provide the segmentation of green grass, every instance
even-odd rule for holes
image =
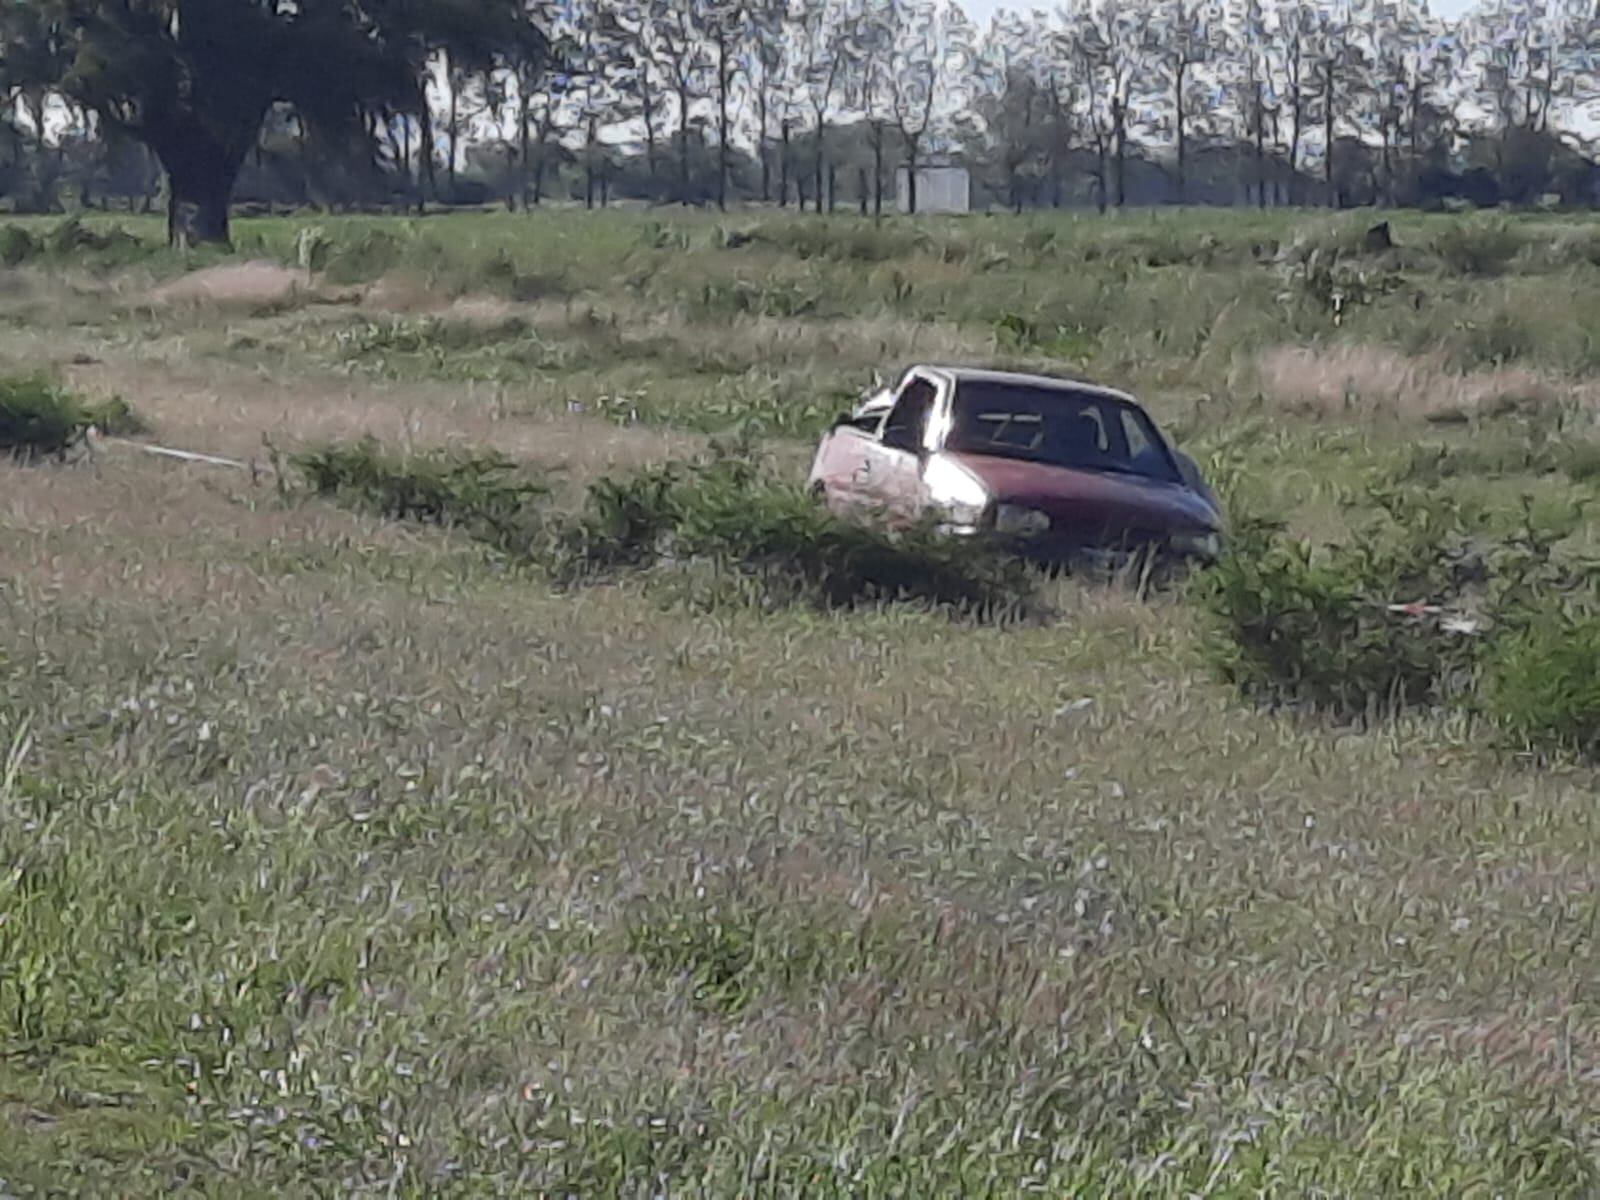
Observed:
[[[1600,297],[1587,220],[1520,217],[1503,233],[1404,215],[1388,256],[1360,252],[1362,218],[1218,213],[900,222],[556,212],[398,221],[343,217],[239,222],[240,253],[295,262],[300,230],[319,225],[338,290],[388,274],[421,280],[438,305],[391,312],[336,296],[273,311],[146,306],[140,290],[191,265],[154,249],[114,271],[93,250],[20,260],[0,312],[0,364],[72,397],[118,391],[171,445],[245,459],[270,442],[325,468],[327,498],[281,495],[268,477],[114,451],[63,466],[0,465],[0,1191],[25,1194],[778,1195],[1587,1195],[1596,1190],[1600,1015],[1582,983],[1596,972],[1590,642],[1576,579],[1592,553],[1594,359],[1583,313]],[[1186,595],[1036,579],[1044,620],[980,624],[911,605],[773,604],[744,567],[815,575],[820,529],[797,491],[818,428],[881,371],[921,357],[1011,361],[1078,371],[1138,390],[1244,511],[1270,512],[1327,563],[1390,504],[1401,540],[1436,509],[1499,557],[1552,555],[1496,576],[1536,582],[1503,611],[1562,600],[1582,638],[1549,620],[1478,663],[1483,705],[1377,711],[1366,724],[1261,708],[1213,671],[1205,615]],[[505,485],[550,528],[591,528],[642,558],[561,588],[462,537]],[[720,495],[693,472],[707,432],[740,424],[761,435],[762,484]],[[630,543],[595,497],[634,498],[657,479],[664,499]],[[1260,355],[1283,345],[1315,351],[1309,381],[1263,370]],[[88,218],[83,229],[123,224],[153,244],[160,224]],[[18,222],[41,244],[56,223]]]

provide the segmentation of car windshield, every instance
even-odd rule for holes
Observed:
[[[961,381],[952,404],[951,426],[943,441],[947,450],[1029,460],[1064,466],[1137,475],[1166,482],[1179,482],[1179,474],[1149,418],[1135,407],[1108,398],[1063,387],[982,381]]]

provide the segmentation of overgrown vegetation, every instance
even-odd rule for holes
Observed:
[[[1387,512],[1346,540],[1320,547],[1285,534],[1281,523],[1244,519],[1220,565],[1197,582],[1194,593],[1208,614],[1206,650],[1213,664],[1247,697],[1371,720],[1411,707],[1458,708],[1486,717],[1519,746],[1591,756],[1600,748],[1600,694],[1592,684],[1600,661],[1600,564],[1561,544],[1575,526],[1543,527],[1527,511],[1521,530],[1495,537],[1475,531],[1451,501],[1404,489],[1381,496]]]
[[[538,528],[537,505],[550,491],[544,483],[530,479],[515,463],[500,454],[484,451],[439,451],[403,455],[386,452],[375,438],[368,437],[352,445],[331,445],[300,452],[292,460],[315,494],[332,498],[390,519],[416,521],[458,528],[505,551],[526,554],[532,549]]]
[[[370,438],[352,446],[330,446],[301,453],[293,459],[312,491],[389,517],[454,526],[546,570],[568,585],[625,570],[701,565],[734,573],[766,603],[810,603],[829,608],[886,603],[918,603],[988,618],[1026,614],[1033,604],[1033,580],[1025,566],[993,550],[917,529],[894,533],[837,518],[802,489],[766,476],[747,449],[719,444],[710,459],[673,463],[627,476],[602,478],[589,487],[580,512],[546,517],[538,508],[547,488],[518,478],[514,464],[496,454],[448,452],[394,456]]]
[[[1497,640],[1485,664],[1482,709],[1500,725],[1515,746],[1550,753],[1571,753],[1592,760],[1600,756],[1600,617],[1591,612],[1579,616],[1549,604],[1537,617]]]
[[[699,464],[675,463],[625,479],[603,479],[590,488],[584,511],[559,532],[557,570],[562,578],[579,578],[621,566],[642,567],[668,562],[706,561],[738,571],[758,583],[768,598],[806,601],[830,607],[901,601],[926,603],[988,617],[1026,612],[1032,589],[1027,570],[996,552],[919,528],[896,533],[839,519],[799,487],[766,478],[749,458],[723,454]]]
[[[1207,651],[1224,676],[1248,696],[1274,703],[1294,702],[1348,716],[1378,717],[1412,705],[1448,703],[1468,687],[1477,649],[1474,639],[1442,631],[1437,620],[1407,620],[1390,609],[1397,604],[1449,602],[1461,598],[1460,577],[1440,527],[1417,512],[1411,524],[1384,518],[1358,538],[1321,548],[1285,535],[1282,525],[1242,518],[1219,565],[1200,579],[1196,593],[1214,620]]]
[[[63,363],[74,390],[119,389],[171,445],[242,459],[269,437],[320,447],[326,499],[427,525],[347,520],[287,461],[288,504],[244,471],[113,452],[82,468],[0,470],[0,1190],[26,1194],[320,1193],[607,1195],[1588,1195],[1597,1187],[1596,1016],[1570,991],[1592,957],[1596,700],[1593,359],[1584,322],[1600,290],[1581,221],[1513,220],[1526,243],[1497,274],[1457,274],[1431,247],[1448,218],[1399,216],[1391,250],[1367,248],[1364,216],[1347,222],[1189,212],[1135,218],[918,221],[907,253],[791,251],[783,239],[880,236],[857,220],[713,219],[657,211],[651,218],[567,212],[393,222],[320,216],[328,270],[384,283],[368,297],[260,311],[149,308],[137,297],[179,257],[107,281],[38,257],[0,300],[0,352],[10,364]],[[861,552],[795,492],[816,430],[883,370],[936,357],[1048,367],[1134,388],[1230,498],[1236,557],[1196,582],[1230,605],[1027,576],[1027,603],[1050,618],[983,628],[897,586],[918,533]],[[688,314],[705,287],[744,278],[825,301],[799,316]],[[1292,282],[1300,230],[1338,265],[1334,289],[1400,275],[1355,303]],[[243,221],[239,252],[296,263],[300,221]],[[501,251],[515,271],[582,292],[570,303],[506,301]],[[703,457],[694,431],[744,425],[777,436]],[[1263,702],[1309,715],[1275,720],[1196,652],[1202,639]],[[768,228],[772,241],[725,245],[727,225]],[[336,335],[377,331],[355,357]],[[884,220],[885,248],[914,226]]]
[[[131,436],[145,431],[144,423],[124,400],[116,396],[100,402],[87,401],[44,375],[0,377],[0,453],[28,462],[48,457],[61,457],[84,440],[92,428],[108,435]]]

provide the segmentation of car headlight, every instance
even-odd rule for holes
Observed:
[[[951,523],[959,525],[975,525],[980,522],[991,498],[984,485],[975,475],[950,459],[936,455],[928,460],[924,475],[930,503]]]
[[[1169,546],[1176,553],[1214,560],[1220,556],[1221,548],[1221,540],[1217,532],[1201,532],[1173,533],[1168,540]]]
[[[1047,532],[1051,524],[1048,514],[1039,510],[1018,505],[1002,504],[997,507],[995,519],[995,529],[998,533],[1015,536],[1034,536]]]

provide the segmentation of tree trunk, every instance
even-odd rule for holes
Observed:
[[[1331,58],[1324,63],[1324,180],[1327,205],[1335,208],[1336,200],[1333,183],[1335,143],[1334,139],[1335,123],[1334,66]]]
[[[523,208],[527,209],[529,186],[530,146],[530,98],[527,93],[527,86],[524,82],[520,91],[519,148],[519,163],[516,187]]]
[[[647,69],[642,68],[640,72],[640,89],[641,111],[645,136],[647,175],[654,194],[658,171],[658,154],[656,142],[654,93],[649,84]],[[651,201],[655,200],[656,196],[652,194]]]
[[[873,151],[874,158],[873,213],[875,217],[881,217],[883,205],[883,127],[881,122],[874,122]]]
[[[858,202],[859,214],[863,217],[868,215],[869,193],[867,182],[867,168],[861,165],[858,169]]]
[[[169,181],[168,232],[169,245],[180,248],[204,244],[230,245],[230,204],[233,189],[242,160],[230,162],[224,155],[213,156],[200,151],[170,153],[161,158]]]
[[[450,153],[447,165],[447,177],[450,194],[449,203],[454,204],[457,196],[459,137],[459,90],[454,80],[449,80],[450,91],[449,122],[448,130]]]
[[[815,186],[813,195],[815,212],[821,215],[822,209],[825,167],[825,128],[819,112],[816,133]]]
[[[687,206],[689,202],[689,131],[690,127],[689,100],[686,88],[680,87],[678,93],[680,118],[679,123],[679,164],[678,197],[680,205]]]
[[[1302,116],[1300,95],[1297,89],[1293,97],[1293,114],[1289,155],[1290,180],[1289,185],[1289,202],[1291,206],[1298,206],[1300,202],[1301,183],[1300,178],[1300,149],[1302,138]]]
[[[758,110],[758,129],[756,143],[756,150],[760,166],[760,198],[763,204],[770,201],[771,172],[768,151],[768,101],[765,86],[757,92]]]
[[[788,202],[791,153],[790,146],[790,124],[786,116],[781,125],[781,140],[779,166],[780,174],[778,193],[778,204],[780,208],[786,208]]]
[[[418,214],[424,213],[429,199],[436,199],[436,152],[434,132],[431,112],[424,110],[419,119],[421,130],[421,176],[418,192]]]
[[[718,165],[717,202],[719,211],[726,212],[729,168],[728,154],[729,122],[729,96],[731,81],[728,65],[728,48],[726,34],[719,29],[716,40],[718,59]]]
[[[1180,206],[1187,204],[1187,145],[1186,112],[1184,102],[1184,88],[1187,63],[1180,62],[1175,73],[1175,89],[1174,93],[1175,115],[1177,184],[1177,199]]]
[[[1116,183],[1116,206],[1120,211],[1126,204],[1126,120],[1125,105],[1120,97],[1115,97],[1112,104],[1113,124],[1113,148]]]
[[[905,142],[907,153],[907,206],[909,215],[915,215],[918,210],[917,176],[918,156],[918,139],[908,136],[902,129],[902,136]]]

